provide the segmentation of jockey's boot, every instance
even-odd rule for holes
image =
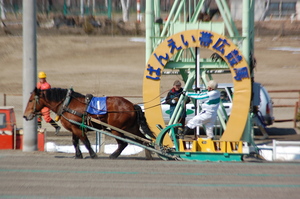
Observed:
[[[179,140],[180,139],[184,139],[184,137],[188,132],[190,129],[188,126],[185,126],[183,131],[182,132],[182,127],[181,129],[180,127],[181,131],[178,129]]]
[[[56,136],[59,132],[61,128],[61,127],[57,125],[57,123],[53,120],[52,119],[49,123],[57,130],[55,130],[55,134]]]
[[[41,129],[42,127],[41,121],[38,121],[37,124],[38,125],[38,129]]]
[[[42,127],[42,119],[40,115],[37,116],[37,121],[38,129],[41,129]]]

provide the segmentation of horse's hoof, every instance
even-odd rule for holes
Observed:
[[[151,152],[152,151],[146,150],[145,151],[146,160],[153,160],[154,159]]]
[[[118,156],[112,154],[108,157],[111,159],[116,159]]]
[[[83,156],[82,155],[78,155],[78,157],[76,154],[75,159],[83,159]]]
[[[98,156],[95,154],[90,156],[92,157],[90,158],[94,159],[98,159]]]

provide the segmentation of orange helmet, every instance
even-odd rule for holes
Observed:
[[[40,73],[39,71],[38,78],[46,78],[47,77],[45,72],[41,71]]]

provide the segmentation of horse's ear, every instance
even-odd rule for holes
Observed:
[[[36,86],[34,90],[35,95],[39,95],[40,91],[40,88],[39,90]]]

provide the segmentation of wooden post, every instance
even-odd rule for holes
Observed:
[[[96,134],[96,153],[104,153],[105,141],[105,135],[102,133],[97,131]]]
[[[4,94],[4,100],[3,98],[4,102],[3,100],[3,105],[6,106],[6,94]]]
[[[100,141],[101,139],[99,151],[100,153],[104,153],[105,145],[105,134],[101,133],[100,134]]]
[[[294,120],[294,128],[298,127],[297,126],[296,124],[297,122],[297,118],[299,106],[299,102],[298,101],[295,103],[295,107]]]

